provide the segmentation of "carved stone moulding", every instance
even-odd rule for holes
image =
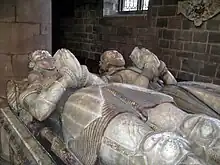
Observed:
[[[218,14],[220,11],[220,0],[182,0],[178,2],[178,14],[182,13],[185,17],[192,21],[193,21],[195,26],[199,26],[202,25],[203,22],[206,21],[211,18]]]

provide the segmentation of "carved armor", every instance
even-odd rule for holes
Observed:
[[[121,113],[129,112],[141,118],[145,118],[141,113],[141,112],[133,110],[136,108],[142,108],[138,105],[144,105],[149,107],[154,106],[163,102],[172,102],[172,98],[168,96],[162,94],[156,93],[152,91],[148,94],[153,97],[144,97],[145,93],[140,91],[141,89],[137,90],[137,91],[127,88],[122,85],[104,85],[102,86],[98,86],[91,88],[87,88],[79,90],[75,94],[71,95],[67,102],[66,102],[62,116],[62,122],[64,138],[69,149],[77,155],[81,159],[84,164],[89,165],[94,163],[98,157],[98,153],[96,152],[100,146],[103,134],[108,124],[113,118]],[[131,92],[135,93],[129,98],[122,96]],[[139,103],[133,102],[135,96],[136,97],[140,98]],[[118,94],[117,90],[123,93],[122,95]],[[146,102],[146,101],[147,98],[151,99]],[[99,129],[95,128],[99,127]]]
[[[62,123],[64,138],[68,149],[72,152],[86,165],[92,165],[98,160],[99,164],[108,165],[120,164],[131,165],[131,164],[138,165],[154,165],[162,162],[167,165],[190,164],[198,164],[205,165],[206,163],[197,156],[193,151],[191,144],[191,142],[183,138],[187,135],[184,131],[175,133],[175,131],[179,130],[181,124],[184,124],[182,117],[186,118],[187,114],[174,106],[172,106],[173,101],[172,98],[166,95],[139,87],[123,84],[110,84],[101,86],[89,87],[82,89],[71,95],[65,105],[62,117]],[[156,116],[163,121],[167,121],[165,125],[154,120]],[[163,106],[166,110],[164,111],[160,108],[154,112],[154,108],[158,106]],[[179,120],[182,122],[178,122],[173,129],[171,126],[175,120]],[[171,107],[173,107],[172,117],[169,112]],[[158,132],[156,131],[168,130],[173,132]],[[167,119],[162,119],[163,115],[168,115]],[[161,116],[158,110],[163,111]],[[193,141],[198,139],[196,138],[191,140]],[[156,111],[158,115],[155,115]],[[167,120],[169,116],[169,121]]]
[[[46,128],[38,132],[52,144],[51,150],[62,160],[68,164],[76,164],[93,165],[96,163],[102,165],[153,165],[157,164],[170,165],[193,164],[204,165],[218,165],[220,161],[220,146],[219,142],[220,130],[220,121],[216,119],[203,115],[192,115],[187,113],[176,107],[172,97],[168,95],[133,85],[117,83],[108,84],[104,84],[102,80],[89,72],[84,66],[81,66],[73,54],[65,49],[60,49],[55,56],[55,65],[59,75],[58,79],[38,92],[30,93],[28,86],[22,93],[28,93],[23,99],[22,105],[35,119],[39,120],[41,124],[45,124],[47,118],[54,112],[60,113],[62,125],[63,141]],[[7,109],[1,109],[1,114],[6,117],[3,122],[6,125],[4,129],[7,130],[7,120],[8,124],[17,118],[9,110],[5,113]],[[29,139],[26,139],[21,136],[22,132],[13,125],[13,132],[19,136],[18,143],[21,138],[26,144]],[[32,151],[29,147],[32,143],[26,147],[31,155],[35,155],[39,150]],[[44,153],[39,157],[36,156],[33,158],[42,160]],[[25,130],[29,126],[26,122],[26,127],[18,127]],[[83,88],[75,92],[76,87],[77,88]],[[17,126],[20,120],[16,120]],[[19,119],[24,120],[18,115]],[[47,81],[46,77],[42,78]],[[60,107],[61,111],[57,111]],[[26,135],[23,137],[30,137]]]
[[[106,81],[104,82],[110,82],[108,83],[114,82],[130,84],[132,84],[147,88],[148,88],[149,80],[149,79],[141,74],[143,72],[139,72],[135,69],[131,68],[127,68],[125,69],[119,70],[115,70],[114,72],[110,74],[108,72],[108,75],[102,76],[102,79]]]
[[[135,47],[130,56],[129,56],[132,61],[134,66],[129,68],[133,69],[131,70],[136,70],[137,72],[141,72],[141,74],[146,76],[150,80],[149,87],[152,89],[157,89],[161,86],[160,79],[165,85],[170,84],[176,84],[177,82],[173,75],[170,73],[166,66],[166,64],[162,61],[158,59],[158,57],[147,49],[144,48],[140,49],[137,47]]]
[[[115,69],[117,70],[124,69],[125,63],[125,61],[123,57],[118,51],[114,50],[108,50],[110,51],[106,51],[101,55],[100,60],[100,65],[99,63],[100,69],[99,71],[101,75],[102,74],[104,73],[104,75],[109,73],[105,73],[107,72],[111,72],[108,74],[112,74],[112,71],[113,73]]]
[[[220,90],[220,86],[209,83],[195,82],[180,82],[176,84],[178,85],[168,85],[162,88],[161,92],[165,93],[173,97],[178,106],[179,107],[187,112],[192,113],[202,113],[220,119],[220,94],[219,96]]]
[[[111,51],[107,51],[102,54],[100,60],[100,69],[101,77],[104,81],[109,83],[112,82],[124,83],[129,84],[133,84],[144,87],[148,88],[149,78],[144,75],[141,74],[141,73],[131,69],[125,69],[124,64],[125,66],[125,61],[123,57],[120,53],[115,50]]]
[[[113,64],[117,62],[117,57],[116,59],[106,53],[104,53],[101,57],[100,64],[100,68],[106,68],[105,70],[101,69],[106,72],[103,74],[102,79],[106,82],[117,82],[137,85],[142,87],[159,90],[164,84],[175,84],[177,83],[175,79],[172,74],[171,74],[167,68],[165,63],[157,58],[157,56],[148,50],[144,48],[140,49],[136,46],[129,57],[132,61],[134,66],[125,69],[123,65],[119,65]],[[103,61],[102,63],[104,57],[108,57],[108,61],[111,61],[111,65],[115,67],[105,67],[107,66]],[[123,57],[120,53],[120,57],[117,63],[118,64],[122,64],[120,62]]]
[[[65,49],[61,49],[56,52],[53,58],[43,51],[37,51],[33,53],[32,58],[36,61],[31,61],[30,63],[36,62],[34,66],[32,63],[34,75],[31,71],[28,77],[29,82],[27,89],[21,92],[19,96],[19,102],[22,108],[28,110],[37,120],[42,121],[46,119],[55,109],[58,102],[68,87],[76,88],[95,84],[104,83],[101,79],[94,75],[88,72],[87,66],[81,66],[78,61],[73,54],[69,51]],[[53,62],[49,67],[43,67],[41,66],[48,62],[46,61]]]

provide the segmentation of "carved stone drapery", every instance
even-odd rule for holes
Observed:
[[[207,21],[209,19],[213,17],[220,12],[220,0],[183,0],[178,2],[178,14],[181,13],[187,18],[192,21],[194,21],[195,26],[199,26],[202,25],[203,21]]]

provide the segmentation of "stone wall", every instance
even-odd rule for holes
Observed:
[[[121,52],[129,64],[128,57],[132,50],[136,45],[146,47],[155,52],[158,52],[157,46],[156,29],[150,27],[150,21],[146,15],[138,16],[128,16],[106,17],[103,18],[102,13],[102,2],[97,4],[92,4],[82,5],[74,9],[75,13],[73,17],[61,18],[61,26],[63,38],[62,39],[62,46],[70,49],[79,58],[85,58],[85,63],[89,68],[92,72],[97,72],[98,68],[98,63],[100,55],[104,50],[111,49],[116,49]]]
[[[183,80],[191,80],[209,82],[220,84],[220,75],[218,70],[220,62],[220,21],[220,15],[218,15],[204,23],[201,27],[196,28],[193,23],[185,18],[181,15],[177,15],[177,0],[158,0],[153,4],[152,11],[152,19],[156,20],[155,26],[158,32],[158,40],[160,48],[162,48],[161,57],[173,70],[175,76]]]
[[[20,79],[26,76],[28,71],[27,63],[28,61],[28,54],[34,50],[39,49],[46,49],[51,51],[51,0],[1,0],[0,3],[0,66],[1,73],[0,82],[0,95],[5,94],[5,84],[7,80],[12,79]]]
[[[177,78],[183,80],[191,80],[209,82],[220,84],[220,73],[219,69],[220,55],[220,34],[219,30],[220,20],[220,14],[206,22],[200,27],[196,28],[191,21],[188,20],[181,15],[177,15],[177,0],[152,0],[150,3],[149,10],[147,15],[135,16],[130,15],[126,16],[102,17],[102,3],[94,5],[83,5],[74,9],[76,14],[72,17],[62,18],[62,24],[61,28],[63,32],[62,46],[71,49],[75,54],[81,58],[85,58],[86,63],[92,71],[97,71],[98,65],[97,66],[100,53],[107,49],[117,49],[123,54],[126,59],[133,48],[136,45],[145,47],[151,50],[167,63],[168,67]]]

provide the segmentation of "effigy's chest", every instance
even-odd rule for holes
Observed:
[[[100,146],[102,138],[104,131],[108,124],[110,120],[116,116],[119,113],[112,104],[110,106],[102,96],[102,91],[97,88],[90,88],[88,89],[78,91],[69,98],[65,104],[64,109],[62,116],[62,121],[63,133],[66,144],[68,149],[72,152],[86,165],[93,165],[97,158],[97,151]]]
[[[109,123],[113,118],[119,114],[124,113],[131,113],[139,117],[142,117],[138,109],[138,108],[142,106],[146,107],[151,107],[162,103],[171,101],[169,96],[167,99],[165,95],[160,97],[160,94],[151,92],[141,92],[142,88],[139,90],[126,88],[125,84],[119,84],[119,86],[109,85],[102,86],[96,87],[98,86],[83,89],[78,91],[69,97],[69,98],[65,104],[63,113],[62,114],[62,126],[65,142],[70,151],[74,153],[86,165],[93,165],[98,156],[98,153],[105,129],[107,128]]]

